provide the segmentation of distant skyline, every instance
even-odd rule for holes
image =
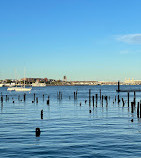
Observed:
[[[137,0],[60,0],[1,0],[0,3],[0,79],[13,78],[24,78],[24,67],[26,70],[26,77],[35,77],[61,79],[66,75],[68,80],[88,80],[111,81],[123,80],[126,78],[133,78],[136,80],[141,80],[141,75],[140,71],[141,67],[141,23],[140,19],[141,11],[140,7],[141,5],[141,1]]]

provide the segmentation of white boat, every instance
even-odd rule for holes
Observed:
[[[9,87],[6,89],[9,91],[13,91],[16,90],[14,89],[18,87]]]
[[[23,87],[8,87],[8,89],[6,90],[11,91],[31,91],[32,88],[25,88],[25,86]]]
[[[5,84],[0,84],[0,87],[3,87],[4,85]]]
[[[34,82],[36,83],[32,83],[32,87],[45,87],[47,85],[44,83]]]
[[[25,88],[25,86],[23,87],[17,87],[16,86],[15,91],[31,91],[32,88]]]
[[[16,91],[20,92],[25,91],[31,91],[32,88],[26,88],[25,85],[25,76],[24,79],[24,87],[10,87],[6,90],[11,91]],[[24,75],[25,75],[25,74],[24,73]]]

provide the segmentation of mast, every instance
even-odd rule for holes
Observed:
[[[24,69],[24,89],[25,87],[25,67]]]

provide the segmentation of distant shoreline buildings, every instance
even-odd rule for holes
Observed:
[[[44,78],[23,78],[19,80],[15,80],[11,79],[0,80],[0,87],[4,87],[21,86],[25,83],[26,86],[38,87],[51,86],[72,86],[81,85],[79,86],[84,85],[117,85],[118,83],[117,81],[113,82],[107,81],[67,81],[67,77],[65,76],[64,75],[63,80],[59,80]],[[141,80],[125,79],[125,81],[124,82],[120,82],[121,85],[141,85]]]

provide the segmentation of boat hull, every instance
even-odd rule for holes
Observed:
[[[11,91],[19,91],[17,92],[24,91],[31,91],[32,88],[28,88],[20,87],[10,87],[6,90]]]
[[[32,88],[18,88],[20,89],[16,89],[14,90],[19,92],[22,91],[31,91]]]

